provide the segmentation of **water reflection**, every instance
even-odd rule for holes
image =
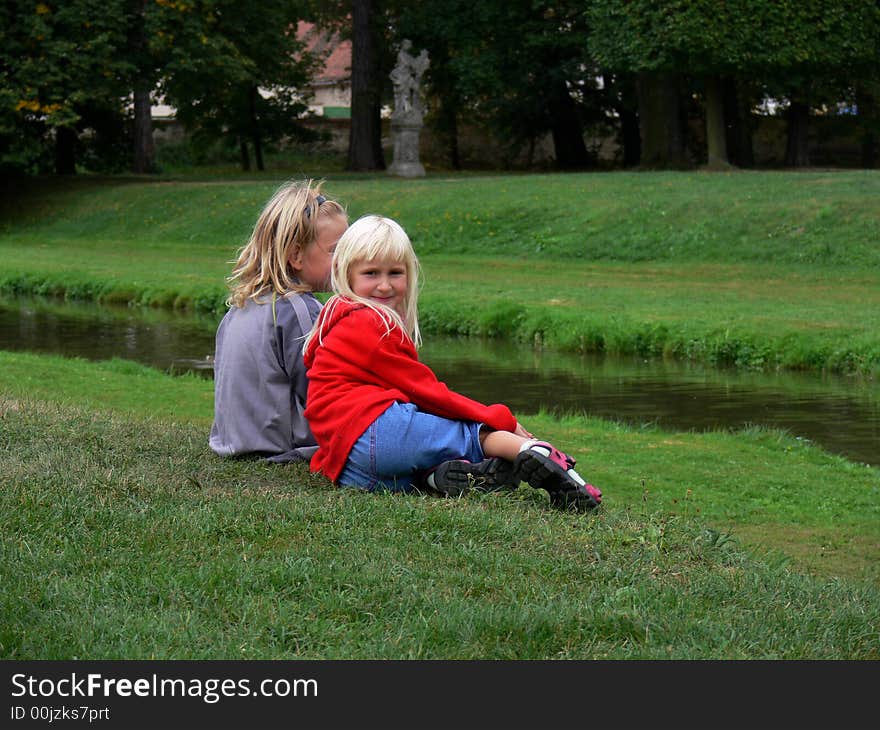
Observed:
[[[210,377],[216,317],[145,308],[107,307],[84,303],[60,303],[45,299],[29,297],[17,299],[0,299],[0,349],[17,350],[81,357],[94,360],[110,359],[115,357],[133,360],[164,370],[182,370],[203,369]]]
[[[654,423],[669,429],[737,428],[751,423],[781,428],[859,462],[880,464],[880,384],[835,376],[792,373],[761,374],[720,371],[694,365],[654,360],[608,358],[541,352],[509,343],[429,337],[420,355],[450,387],[485,402],[505,402],[520,415],[539,411],[578,412],[634,423]],[[88,304],[58,303],[32,298],[0,301],[0,349],[44,352],[95,359],[126,358],[171,371],[197,370],[210,378],[217,318],[149,309],[100,307]]]
[[[880,387],[875,383],[833,376],[786,373],[757,374],[715,370],[691,364],[632,358],[610,358],[527,352],[508,343],[488,342],[475,347],[471,342],[448,340],[424,347],[423,356],[451,387],[467,393],[477,393],[482,401],[507,403],[516,412],[527,413],[542,409],[554,412],[578,412],[637,424],[652,423],[671,429],[696,430],[740,427],[755,424],[782,428],[855,460],[873,464],[880,463]]]

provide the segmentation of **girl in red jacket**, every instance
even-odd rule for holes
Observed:
[[[415,349],[421,342],[417,312],[419,265],[408,236],[395,221],[377,216],[365,216],[349,227],[336,244],[331,270],[332,295],[305,341],[303,352],[309,382],[305,414],[319,447],[310,466],[338,485],[370,490],[410,491],[424,486],[445,494],[459,494],[471,485],[486,489],[515,488],[521,480],[548,491],[554,504],[590,510],[601,502],[601,491],[586,483],[573,468],[575,460],[525,431],[505,404],[485,405],[450,390],[418,357]]]

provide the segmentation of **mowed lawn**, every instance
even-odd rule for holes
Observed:
[[[689,174],[685,173],[433,177],[422,181],[330,178],[325,190],[346,204],[353,218],[370,211],[395,216],[410,232],[425,269],[422,309],[427,331],[499,336],[575,351],[640,352],[750,368],[824,369],[874,376],[880,364],[880,217],[875,202],[880,196],[880,176],[869,172]],[[37,186],[8,200],[0,233],[0,289],[221,311],[225,297],[224,281],[237,248],[244,243],[260,208],[280,181],[208,181],[106,182],[88,181]]]
[[[599,513],[581,515],[549,509],[545,493],[524,486],[512,494],[470,495],[454,500],[366,495],[339,490],[302,467],[217,458],[205,444],[213,407],[210,381],[168,375],[122,360],[100,363],[22,353],[0,353],[0,510],[4,523],[0,569],[0,656],[7,658],[778,658],[877,659],[880,652],[880,469],[834,456],[778,431],[761,428],[699,433],[630,426],[577,415],[528,414],[525,425],[569,450],[606,497]],[[878,211],[879,176],[873,173],[794,173],[433,176],[421,181],[330,176],[325,187],[356,216],[375,211],[396,217],[410,231],[425,268],[422,315],[426,331],[509,338],[528,348],[640,352],[759,369],[782,367],[849,372],[874,389],[880,361]],[[279,180],[88,180],[31,183],[0,203],[0,289],[220,312],[229,263]]]

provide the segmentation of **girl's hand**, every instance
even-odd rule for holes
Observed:
[[[524,429],[522,425],[518,421],[514,433],[516,435],[525,438],[530,438],[528,439],[534,438],[533,434]]]

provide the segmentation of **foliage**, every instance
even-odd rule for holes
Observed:
[[[857,0],[809,0],[767,3],[760,0],[710,0],[658,3],[647,0],[593,0],[586,12],[592,24],[591,51],[603,65],[626,71],[678,71],[693,73],[709,72],[747,76],[754,74],[766,76],[795,71],[822,73],[834,68],[857,67],[864,69],[877,60],[876,38],[880,11],[874,3]]]
[[[177,2],[158,2],[148,20],[148,33],[152,52],[169,59],[163,68],[162,89],[168,102],[175,106],[179,120],[209,144],[221,136],[238,145],[253,142],[260,165],[261,145],[286,135],[307,136],[307,132],[295,120],[307,109],[304,88],[316,62],[296,36],[297,23],[302,11],[302,3],[265,1],[242,4],[231,0],[202,0],[193,3]]]
[[[352,144],[371,146],[373,157],[381,157],[378,119],[381,93],[389,99],[388,75],[396,48],[404,37],[429,50],[433,62],[426,78],[433,97],[428,121],[446,138],[453,166],[461,165],[456,144],[461,124],[480,124],[509,147],[509,159],[520,157],[544,134],[551,134],[560,168],[595,164],[583,142],[585,128],[620,123],[621,95],[632,94],[632,73],[665,72],[707,79],[692,83],[689,92],[708,96],[709,76],[722,76],[752,88],[745,105],[761,94],[822,110],[843,102],[859,109],[866,142],[876,146],[880,84],[880,10],[875,2],[812,0],[767,3],[756,0],[704,0],[655,3],[644,0],[608,0],[514,3],[501,1],[426,0],[420,3],[383,0],[369,5],[374,58],[364,67],[369,79],[357,83],[370,91],[364,136],[352,135]],[[253,150],[261,167],[263,145],[284,138],[307,139],[306,130],[294,120],[305,110],[304,86],[316,63],[296,40],[296,21],[307,18],[351,37],[351,3],[343,0],[259,0],[244,4],[228,0],[76,0],[66,2],[10,0],[0,7],[0,167],[7,172],[45,172],[53,167],[53,148],[94,168],[111,171],[123,167],[125,145],[132,137],[130,99],[134,89],[141,104],[148,89],[160,90],[205,147],[223,137],[248,163]],[[638,132],[628,114],[629,142]]]
[[[598,94],[587,51],[590,41],[581,2],[512,3],[499,1],[470,3],[459,0],[433,0],[420,4],[401,3],[394,25],[399,38],[411,38],[417,48],[427,48],[433,62],[425,76],[440,105],[433,116],[442,131],[453,135],[458,121],[453,116],[478,120],[491,127],[499,139],[506,140],[512,158],[546,132],[553,133],[559,167],[582,167],[588,163],[584,151],[572,147],[582,136],[582,126],[602,119],[604,101]]]
[[[79,160],[94,169],[115,171],[128,166],[120,161],[131,138],[131,93],[138,83],[152,89],[160,80],[167,99],[178,107],[180,119],[195,131],[212,138],[227,135],[239,146],[245,138],[259,145],[287,135],[309,136],[295,120],[307,107],[301,91],[316,62],[296,39],[296,24],[302,13],[303,2],[252,2],[243,5],[229,0],[156,0],[149,2],[77,0],[61,3],[15,0],[0,9],[3,33],[0,42],[0,165],[24,172],[46,172],[53,158],[46,152],[58,138],[58,130],[68,130]]]
[[[643,89],[649,89],[663,73],[698,78],[695,90],[704,97],[709,164],[722,167],[727,164],[725,137],[729,135],[729,120],[724,120],[723,79],[762,84],[764,94],[779,100],[791,99],[793,109],[787,158],[791,164],[807,165],[806,121],[808,101],[819,107],[823,101],[831,105],[853,96],[850,79],[878,78],[876,70],[880,52],[876,39],[880,28],[880,6],[860,0],[764,3],[757,0],[699,0],[695,2],[652,3],[647,0],[596,0],[584,11],[593,26],[591,51],[599,63],[611,72],[642,73]],[[650,158],[663,158],[662,121],[657,119],[659,111],[642,109],[651,145]],[[742,111],[735,111],[733,121],[741,125]],[[750,109],[748,97],[739,103]],[[674,109],[667,113],[674,119]]]
[[[8,171],[46,172],[52,159],[44,152],[61,129],[79,133],[91,128],[93,134],[102,128],[101,120],[118,113],[128,88],[126,78],[130,75],[131,65],[125,54],[127,12],[125,0],[73,0],[62,2],[33,2],[29,0],[15,0],[3,4],[0,17],[0,163]]]

